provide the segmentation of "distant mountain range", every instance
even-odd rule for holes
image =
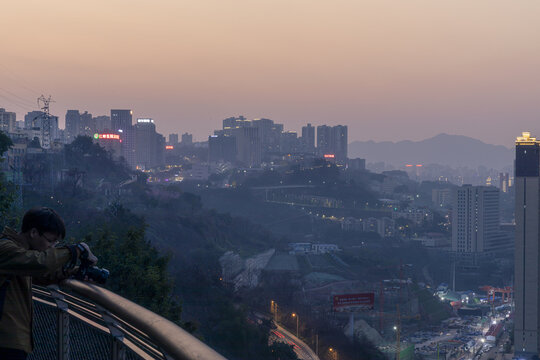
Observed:
[[[450,166],[454,168],[462,166],[476,168],[481,165],[487,168],[500,169],[513,165],[514,155],[514,150],[498,145],[487,144],[477,139],[459,135],[440,134],[431,138],[416,142],[412,141],[389,142],[357,141],[350,143],[348,149],[348,157],[353,158],[357,157],[365,158],[367,163],[378,162],[382,161],[397,167],[402,167],[406,164],[437,164]]]

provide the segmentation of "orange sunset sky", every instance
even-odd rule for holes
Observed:
[[[370,0],[230,0],[80,1],[76,0],[26,1],[2,2],[0,80],[0,106],[17,113],[18,120],[22,120],[25,112],[36,109],[35,100],[39,94],[52,95],[55,101],[50,111],[59,117],[62,128],[66,109],[87,110],[95,115],[109,114],[110,108],[132,108],[136,117],[153,117],[160,133],[191,132],[199,142],[221,125],[222,118],[242,114],[249,118],[266,117],[285,124],[285,129],[299,131],[303,123],[349,125],[349,140],[419,140],[442,132],[472,136],[487,142],[511,146],[515,136],[525,129],[540,135],[540,0],[501,1],[497,0]]]

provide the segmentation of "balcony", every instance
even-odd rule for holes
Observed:
[[[124,360],[155,359],[174,360],[224,360],[225,358],[172,322],[114,293],[98,286],[74,280],[68,280],[63,283],[61,288],[33,286],[35,351],[28,359],[37,360],[70,360],[74,359],[89,360]]]

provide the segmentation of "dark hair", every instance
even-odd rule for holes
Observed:
[[[45,232],[49,232],[57,234],[63,239],[66,233],[64,221],[54,210],[46,207],[36,207],[27,211],[24,216],[22,221],[21,232],[25,233],[29,231],[35,227],[41,236]]]

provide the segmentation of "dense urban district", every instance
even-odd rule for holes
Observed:
[[[180,324],[229,359],[512,359],[514,352],[514,295],[515,181],[510,163],[505,169],[452,168],[438,164],[422,164],[413,158],[399,167],[348,155],[347,126],[305,125],[299,135],[268,119],[249,120],[242,116],[223,119],[222,127],[203,141],[196,142],[190,134],[163,136],[156,131],[156,122],[150,118],[134,118],[130,109],[111,110],[110,116],[97,116],[77,110],[67,110],[64,129],[58,129],[58,117],[50,115],[50,98],[41,98],[42,109],[27,113],[20,122],[15,113],[0,109],[0,150],[3,154],[0,208],[4,225],[17,226],[24,209],[38,205],[54,207],[66,220],[69,241],[88,241],[103,265],[112,272],[108,288]]]

